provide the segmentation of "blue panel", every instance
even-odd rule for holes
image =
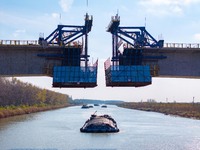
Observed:
[[[136,66],[131,66],[131,70],[136,70]]]
[[[144,77],[142,76],[138,76],[138,82],[143,82],[144,81]]]
[[[132,82],[136,82],[136,77],[134,75],[132,78]]]
[[[111,69],[110,74],[107,70],[106,75],[107,80],[111,80],[111,82],[135,82],[133,83],[142,82],[151,82],[150,67],[148,66],[111,66],[112,70]]]
[[[127,74],[128,77],[131,77],[131,71],[128,71]]]
[[[131,73],[132,76],[136,76],[137,74],[138,73],[134,70],[132,70]]]
[[[81,82],[85,83],[90,82],[95,83],[97,78],[97,67],[88,67],[87,71],[86,69],[85,71],[85,67],[78,67],[62,66],[57,66],[59,67],[54,67],[53,72],[53,82],[60,82],[64,83],[67,82],[72,83]]]
[[[54,72],[57,72],[58,71],[58,67],[54,67]]]

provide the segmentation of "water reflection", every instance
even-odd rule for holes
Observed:
[[[0,119],[0,131],[2,130],[6,130],[4,129],[8,128],[13,125],[17,125],[16,124],[21,122],[22,123],[26,121],[34,120],[37,116],[38,115],[39,115],[39,113],[37,114],[28,114],[16,116],[5,118]]]

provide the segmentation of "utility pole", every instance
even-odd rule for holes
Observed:
[[[194,105],[194,98],[196,97],[193,97],[193,102],[192,102]]]

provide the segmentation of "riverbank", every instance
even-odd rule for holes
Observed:
[[[135,103],[137,102],[127,102],[120,104],[117,106],[125,108],[134,109],[145,111],[150,111],[162,113],[166,115],[172,115],[179,116],[183,117],[190,118],[200,119],[200,104],[198,103],[157,103],[141,102]]]
[[[70,104],[66,104],[64,105],[40,105],[28,106],[26,105],[14,106],[0,107],[0,119],[3,118],[5,118],[13,116],[27,114],[34,113],[38,112],[52,110],[66,107],[73,106]]]

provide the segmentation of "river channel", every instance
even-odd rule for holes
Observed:
[[[126,109],[115,106],[108,105],[108,108],[101,108],[99,105],[89,109],[83,109],[79,106],[72,107],[49,111],[13,117],[0,120],[0,150],[200,150],[200,121],[198,120],[184,118],[166,115],[158,113]],[[97,109],[97,115],[106,114],[111,115],[116,121],[120,130],[120,133],[81,133],[80,129],[84,123]]]

